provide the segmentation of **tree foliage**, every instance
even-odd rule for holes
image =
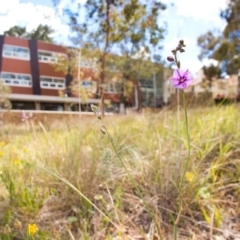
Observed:
[[[219,68],[223,72],[230,74],[237,74],[240,64],[240,31],[239,27],[240,23],[240,0],[229,0],[227,6],[225,10],[221,11],[220,15],[222,19],[226,21],[226,25],[222,33],[215,31],[209,31],[203,35],[198,38],[198,44],[201,49],[201,53],[199,57],[201,60],[205,58],[211,58],[217,60],[219,63]],[[211,72],[212,66],[211,68],[209,72]]]
[[[85,80],[85,73],[81,67],[80,66],[81,57],[81,53],[79,49],[73,48],[67,48],[66,51],[66,55],[60,55],[58,56],[58,60],[57,62],[53,64],[54,70],[57,72],[62,72],[66,75],[71,74],[73,78],[73,80],[66,90],[69,90],[73,96],[78,96],[81,100],[82,103],[85,103],[88,97],[92,97],[94,93],[91,88],[87,89],[83,86],[82,85],[82,80]]]
[[[203,71],[207,79],[210,81],[215,77],[220,77],[221,73],[221,71],[218,66],[214,66],[212,63],[211,65],[207,67],[205,66],[203,67]]]
[[[48,26],[49,25],[44,25],[40,24],[38,27],[30,32],[27,32],[26,27],[15,26],[4,32],[4,35],[8,36],[12,36],[22,38],[37,40],[41,40],[41,41],[53,43],[53,39],[49,36],[53,33],[54,33],[53,29]]]
[[[54,30],[50,27],[48,25],[44,25],[40,24],[39,26],[28,34],[28,38],[31,39],[36,40],[40,40],[46,42],[52,43],[53,41],[53,40],[50,36],[53,32],[54,34]]]
[[[109,62],[113,52],[117,53],[127,59],[132,58],[136,54],[143,48],[148,52],[161,48],[160,43],[164,35],[165,25],[163,24],[159,25],[161,12],[167,7],[164,4],[156,0],[143,1],[137,0],[88,0],[84,6],[79,4],[79,8],[76,12],[70,9],[65,9],[65,13],[69,16],[69,23],[72,29],[72,31],[76,33],[75,43],[79,44],[80,43],[86,54],[91,55],[94,51],[94,55],[98,60],[99,80],[98,95],[103,99],[103,86],[107,79],[106,76],[106,64]],[[127,60],[125,66],[124,72],[129,69],[130,60]],[[80,15],[83,8],[85,9],[85,15],[84,20]]]
[[[7,87],[0,78],[0,109],[10,109],[11,107],[11,103],[8,98],[8,94],[12,93],[11,92],[11,90],[8,85]]]
[[[12,27],[8,30],[4,32],[4,35],[8,36],[12,36],[22,38],[26,38],[27,36],[26,27],[15,26],[13,27]]]

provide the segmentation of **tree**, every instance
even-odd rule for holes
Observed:
[[[12,36],[22,38],[26,38],[27,36],[26,27],[15,26],[13,27],[12,27],[8,30],[4,32],[4,35],[8,36]]]
[[[200,59],[206,58],[211,58],[217,60],[219,63],[219,67],[222,72],[226,72],[228,74],[237,74],[239,69],[240,63],[240,32],[239,28],[240,20],[240,0],[230,0],[228,3],[227,8],[220,13],[221,18],[225,20],[227,24],[222,33],[214,31],[209,31],[203,35],[198,38],[198,44],[201,49]]]
[[[154,75],[158,77],[156,79],[159,85],[159,81],[163,81],[163,64],[156,62],[151,61],[146,51],[141,51],[133,57],[129,56],[130,57],[124,56],[115,56],[111,57],[111,62],[120,73],[119,79],[122,86],[119,93],[121,97],[121,102],[125,104],[131,99],[131,94],[133,94],[134,87],[136,87],[138,99],[138,110],[141,111],[142,105],[142,98],[141,85],[140,80],[149,81],[153,81]],[[115,73],[107,72],[107,78],[111,79],[111,76]],[[116,79],[116,73],[114,77]],[[130,84],[134,82],[134,85]],[[108,67],[108,61],[107,64]]]
[[[79,5],[79,11],[75,12],[69,9],[65,9],[70,21],[69,23],[72,29],[78,36],[77,41],[82,43],[82,47],[88,55],[95,51],[94,55],[98,60],[99,79],[97,95],[101,98],[101,104],[102,116],[104,113],[104,84],[106,80],[106,63],[111,55],[110,53],[116,52],[120,55],[130,58],[132,57],[143,47],[149,52],[154,48],[159,47],[160,40],[162,40],[165,26],[158,25],[160,13],[167,7],[157,0],[150,0],[145,4],[139,0],[131,0],[127,1],[119,0],[87,0],[85,5]],[[83,22],[79,15],[81,8],[85,8],[86,16]]]
[[[11,92],[11,90],[8,85],[7,87],[0,78],[0,109],[10,109],[11,107],[11,103],[8,98],[8,94],[12,93]]]
[[[59,55],[58,58],[57,62],[52,64],[56,72],[60,72],[64,73],[67,77],[68,80],[69,75],[72,80],[70,81],[66,80],[66,88],[64,92],[60,92],[60,96],[65,96],[66,93],[69,97],[75,96],[74,97],[79,97],[79,110],[81,110],[81,104],[85,104],[88,98],[93,96],[95,92],[93,92],[95,88],[94,85],[88,86],[87,87],[83,86],[84,81],[83,83],[82,79],[87,79],[85,78],[87,74],[85,73],[84,69],[81,69],[80,64],[80,50],[75,48],[66,48],[66,55]]]
[[[52,43],[53,41],[53,39],[49,36],[53,33],[54,33],[53,29],[48,26],[49,25],[44,25],[40,24],[37,28],[37,29],[34,30],[29,33],[28,32],[27,38],[35,40],[40,40],[46,42]]]
[[[221,71],[218,66],[216,66],[212,64],[209,66],[204,66],[203,69],[204,74],[209,81],[211,81],[214,77],[218,77],[216,78],[220,77],[221,73]]]
[[[22,38],[37,40],[41,40],[41,41],[53,43],[53,39],[49,36],[53,33],[54,33],[53,29],[48,26],[49,25],[44,25],[40,24],[38,27],[30,32],[28,32],[26,31],[26,27],[15,26],[4,32],[4,35],[8,36],[12,36]]]

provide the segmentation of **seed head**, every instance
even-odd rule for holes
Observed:
[[[95,113],[98,111],[98,107],[92,104],[90,106],[92,111]]]
[[[14,228],[18,229],[19,231],[22,227],[22,224],[19,220],[15,220],[14,223]]]
[[[102,126],[100,129],[101,133],[105,135],[106,135],[106,130],[105,126]]]
[[[7,223],[4,228],[4,233],[6,234],[10,234],[12,232],[10,227]]]

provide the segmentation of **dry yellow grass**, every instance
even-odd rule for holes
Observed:
[[[27,239],[27,224],[37,224],[38,231],[33,237],[37,239],[158,239],[156,228],[132,182],[112,148],[108,138],[100,132],[101,124],[95,117],[79,118],[40,117],[29,123],[29,128],[16,117],[12,124],[5,121],[11,116],[4,115],[5,123],[1,128],[0,163],[1,184],[0,189],[0,239]],[[186,179],[182,190],[183,208],[178,231],[178,239],[209,239],[219,237],[236,239],[239,234],[239,213],[240,146],[239,140],[240,132],[240,112],[238,106],[231,106],[194,109],[189,110],[189,128],[191,143],[191,156],[188,171],[191,181]],[[176,111],[163,111],[156,113],[149,113],[144,115],[118,116],[105,117],[104,122],[113,140],[119,154],[144,197],[150,209],[154,213],[162,232],[163,239],[172,239],[172,221],[169,213],[176,214],[178,210],[178,186],[187,154],[186,135],[182,113],[178,124]],[[17,220],[22,226],[16,225]]]

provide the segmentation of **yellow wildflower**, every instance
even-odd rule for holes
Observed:
[[[0,152],[0,157],[3,157],[4,155],[4,153],[2,152]]]
[[[186,172],[186,173],[185,177],[188,182],[192,182],[194,178],[194,174],[191,172]]]
[[[23,162],[19,159],[11,159],[11,162],[16,165],[21,165],[22,163]]]
[[[28,235],[31,236],[35,235],[38,230],[37,225],[35,224],[28,224]]]
[[[28,153],[28,149],[27,148],[23,148],[24,153]]]
[[[6,142],[5,141],[1,141],[0,145],[3,147],[6,146]]]

